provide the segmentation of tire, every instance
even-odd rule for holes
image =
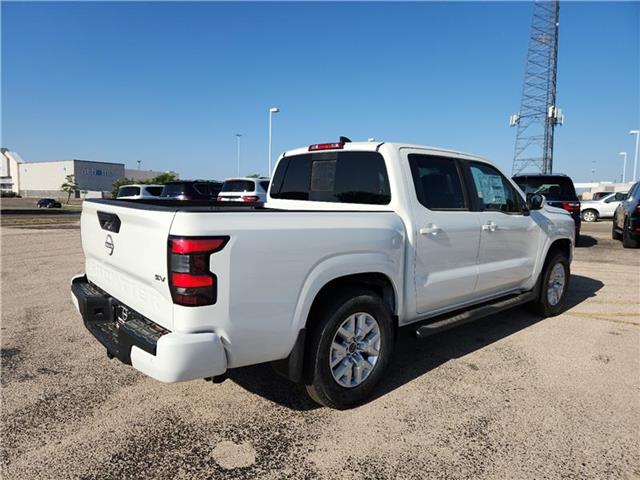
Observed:
[[[584,211],[583,211],[581,215],[582,220],[586,222],[597,222],[599,219],[599,215],[597,211],[592,209],[588,209]]]
[[[631,238],[628,224],[625,224],[622,234],[622,244],[624,248],[637,248],[639,244],[638,240]]]
[[[394,327],[392,319],[379,296],[365,288],[349,288],[328,300],[311,318],[310,336],[307,345],[305,363],[309,377],[306,387],[309,396],[317,403],[334,409],[344,409],[356,406],[365,402],[369,399],[374,388],[382,377],[389,363],[392,354],[394,339]],[[370,340],[371,355],[362,348],[366,342],[356,343],[343,335],[369,328],[364,338]],[[364,361],[372,369],[357,368]],[[377,345],[377,359],[373,354]],[[379,336],[379,341],[374,340],[377,332]],[[345,330],[338,331],[343,325]],[[335,362],[332,368],[331,359]],[[377,325],[377,330],[371,320]],[[362,377],[358,378],[359,371]]]
[[[612,239],[615,240],[622,240],[622,235],[618,232],[616,228],[617,222],[615,215],[613,218],[612,227]]]
[[[570,265],[567,258],[560,252],[551,253],[546,262],[540,278],[540,282],[538,298],[531,303],[532,309],[544,318],[551,317],[557,315],[563,310],[570,281]],[[549,293],[550,288],[553,288],[550,284],[553,277],[560,273],[555,269],[563,268],[563,285],[560,292],[558,292],[557,277],[554,286],[554,293],[559,295],[558,299],[549,298],[555,296]]]

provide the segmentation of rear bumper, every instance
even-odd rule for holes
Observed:
[[[126,320],[119,319],[116,310],[126,306],[88,281],[86,275],[73,277],[71,284],[72,300],[82,316],[85,327],[107,350],[109,354],[149,376],[163,382],[178,382],[220,375],[226,371],[227,365],[225,350],[219,337],[213,332],[193,333],[171,332],[127,308],[129,313]]]

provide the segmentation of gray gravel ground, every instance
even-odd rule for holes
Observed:
[[[610,222],[583,225],[582,247],[576,250],[568,311],[558,317],[542,320],[520,308],[418,342],[406,331],[399,341],[391,370],[371,403],[344,413],[316,407],[299,388],[276,376],[267,365],[233,371],[231,379],[217,386],[203,381],[162,385],[107,357],[104,351],[83,327],[71,303],[68,283],[72,274],[82,271],[83,259],[78,229],[34,229],[2,228],[2,428],[0,457],[3,479],[124,478],[184,479],[227,478],[353,478],[516,479],[568,478],[573,479],[640,478],[640,250],[624,250],[619,242],[610,241]]]

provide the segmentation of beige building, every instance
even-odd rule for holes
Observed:
[[[147,181],[164,173],[170,173],[179,178],[178,174],[172,171],[166,172],[160,171],[125,169],[124,163],[101,162],[82,160],[69,160],[34,162],[25,162],[17,153],[1,147],[0,152],[0,189],[4,192],[11,191],[24,197],[59,197],[65,195],[60,188],[68,175],[73,175],[79,189],[76,197],[84,197],[90,191],[92,196],[101,196],[103,192],[108,194],[112,191],[114,182],[125,177],[139,181]]]

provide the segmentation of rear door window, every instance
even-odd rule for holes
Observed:
[[[461,177],[455,160],[450,158],[419,154],[409,154],[408,157],[416,193],[418,200],[422,205],[431,210],[467,210],[468,206],[465,197]]]
[[[260,181],[259,183],[261,187],[262,188],[263,188],[265,192],[268,191],[269,187],[269,181]]]
[[[312,201],[388,205],[391,197],[387,172],[383,156],[377,152],[343,152],[330,152],[312,153],[283,158],[279,163],[271,185],[271,194],[272,198]]]

